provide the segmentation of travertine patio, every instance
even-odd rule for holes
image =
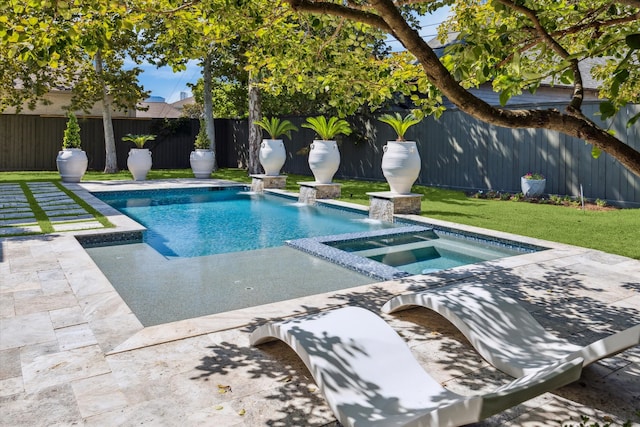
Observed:
[[[438,284],[472,280],[499,287],[523,303],[546,328],[580,345],[637,323],[640,318],[640,261],[601,252],[483,230],[493,235],[518,239],[552,248],[546,251],[463,267],[429,275],[403,279],[146,328],[142,326],[74,237],[75,233],[97,233],[93,230],[37,236],[0,239],[0,426],[38,426],[67,425],[108,426],[158,425],[167,426],[316,426],[336,424],[305,367],[283,343],[270,343],[255,349],[248,346],[248,333],[261,321],[349,304],[363,306],[375,312],[393,295]],[[640,421],[640,350],[639,346],[586,368],[578,382],[534,399],[490,419],[482,425],[578,425],[585,414],[593,422],[612,421],[614,425]],[[446,387],[463,394],[493,388],[508,381],[508,377],[486,364],[449,322],[422,308],[383,317],[404,337],[425,369]],[[69,186],[102,211],[121,229],[135,229],[137,224],[96,202],[76,185]],[[189,180],[161,185],[202,185]],[[130,188],[139,184],[108,183]]]

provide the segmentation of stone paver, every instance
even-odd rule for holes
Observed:
[[[346,304],[361,305],[377,313],[390,296],[444,282],[479,281],[500,288],[517,299],[549,330],[577,343],[631,326],[640,319],[640,261],[587,249],[549,243],[551,250],[490,263],[463,267],[436,274],[413,277],[168,324],[143,328],[72,234],[0,238],[0,426],[65,425],[104,426],[160,425],[165,426],[338,426],[305,365],[284,343],[274,342],[255,348],[249,347],[249,332],[264,319],[292,316],[311,310],[323,310]],[[640,405],[640,346],[586,368],[579,381],[535,398],[484,421],[481,426],[535,426],[580,424],[582,414],[601,424],[607,420],[618,427],[628,420],[637,424],[636,412]],[[449,322],[423,308],[382,316],[407,342],[419,362],[436,380],[452,391],[469,395],[507,383],[509,378],[487,364]]]
[[[103,228],[104,226],[92,215],[54,184],[49,182],[26,183],[29,189],[40,207],[46,214],[52,224],[54,231],[61,232]],[[12,184],[0,185],[0,236],[4,236],[20,234],[33,234],[42,233],[42,228],[37,224],[36,218],[29,205],[27,197],[20,185]]]

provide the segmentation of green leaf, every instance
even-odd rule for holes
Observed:
[[[596,146],[592,146],[591,154],[594,159],[598,159],[599,158],[601,154],[601,150],[597,147]]]
[[[636,50],[640,49],[640,33],[635,33],[637,34],[631,34],[626,36],[625,41],[629,48],[633,49],[631,50]]]
[[[615,73],[611,87],[611,94],[613,97],[617,97],[619,92],[619,88],[621,84],[625,82],[628,78],[630,73],[627,69],[623,69]]]
[[[599,107],[601,118],[603,121],[611,117],[612,117],[616,114],[617,110],[613,104],[609,101],[605,101],[601,103]]]
[[[505,90],[500,93],[499,99],[501,106],[505,106],[510,98],[511,98],[511,94],[506,90]]]
[[[565,84],[573,84],[574,80],[574,75],[572,69],[568,69],[564,71],[560,77],[560,81]]]

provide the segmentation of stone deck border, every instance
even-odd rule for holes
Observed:
[[[0,426],[63,425],[103,426],[107,425],[220,426],[336,426],[335,420],[301,362],[281,342],[250,348],[247,335],[256,325],[268,320],[346,305],[359,305],[378,313],[382,304],[393,295],[454,282],[479,281],[500,288],[519,301],[549,330],[578,344],[630,326],[640,318],[640,261],[592,250],[412,216],[405,217],[418,222],[423,221],[552,248],[546,251],[442,271],[436,274],[416,276],[147,328],[143,328],[73,236],[95,231],[0,239]],[[483,422],[487,426],[558,425],[579,424],[581,415],[589,416],[592,423],[610,419],[615,426],[633,420],[640,405],[640,349],[636,347],[587,368],[578,382],[528,401]],[[509,379],[485,363],[452,325],[426,310],[416,309],[383,318],[406,339],[415,356],[430,374],[449,389],[464,394],[493,388]],[[122,231],[139,231],[141,226],[111,210],[86,191],[98,188],[128,189],[167,186],[198,185],[189,180],[168,182],[85,183],[67,186],[109,218]]]

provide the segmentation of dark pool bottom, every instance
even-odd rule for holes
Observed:
[[[213,314],[373,283],[377,280],[339,266],[289,247],[281,247],[189,258],[166,258],[144,243],[87,248],[86,250],[145,327]]]

